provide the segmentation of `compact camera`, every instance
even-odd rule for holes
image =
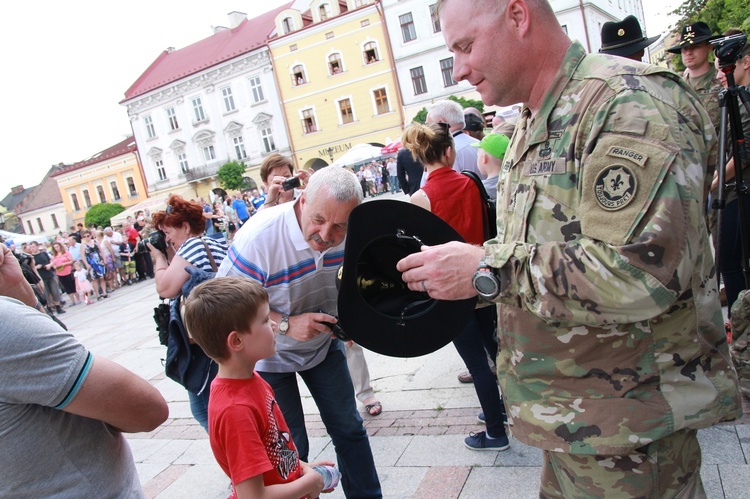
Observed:
[[[300,179],[297,177],[292,177],[285,180],[282,184],[283,190],[286,191],[296,188],[298,188],[301,184]]]
[[[149,243],[155,248],[161,252],[166,256],[167,254],[167,246],[164,231],[158,230],[150,234],[147,238],[142,240],[138,242],[137,249],[138,252],[148,252],[149,249],[145,243]]]

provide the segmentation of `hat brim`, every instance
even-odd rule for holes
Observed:
[[[694,46],[705,41],[710,41],[721,37],[717,35],[708,35],[706,36],[698,37],[693,40],[692,43],[685,43],[682,41],[676,45],[667,49],[667,52],[675,54],[680,54],[682,49],[687,46]]]
[[[633,42],[633,43],[619,47],[610,49],[604,48],[600,48],[600,53],[617,56],[626,57],[646,48],[659,39],[660,35],[656,35],[656,36]]]
[[[476,305],[477,298],[455,301],[434,300],[425,293],[409,290],[401,279],[401,274],[396,268],[396,263],[401,259],[420,250],[421,243],[433,245],[462,240],[461,236],[443,220],[425,209],[402,201],[381,200],[362,204],[351,211],[348,223],[348,231],[338,299],[339,324],[350,338],[363,347],[381,354],[394,357],[418,357],[438,350],[456,338],[466,326]]]

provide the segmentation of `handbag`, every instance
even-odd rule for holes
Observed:
[[[482,203],[482,209],[484,233],[485,241],[494,238],[497,234],[496,201],[490,198],[479,176],[474,172],[470,170],[462,170],[461,173],[472,179],[479,190]]]
[[[170,307],[168,301],[163,300],[154,309],[154,313],[153,317],[156,324],[156,328],[158,333],[158,338],[161,345],[167,346],[169,321],[170,319]]]
[[[194,394],[201,395],[218,372],[218,365],[210,358],[202,350],[190,337],[184,324],[182,314],[182,302],[187,298],[194,287],[207,280],[215,278],[217,267],[206,241],[202,239],[213,273],[191,266],[184,269],[190,276],[188,280],[183,286],[181,292],[169,305],[169,315],[167,345],[167,355],[165,361],[165,374]]]

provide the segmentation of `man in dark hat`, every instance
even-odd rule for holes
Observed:
[[[602,26],[601,33],[601,37],[602,45],[599,52],[606,54],[624,57],[641,62],[645,52],[645,48],[654,43],[659,37],[658,35],[653,37],[647,38],[643,33],[638,19],[634,15],[630,15],[619,22],[607,22]]]
[[[711,31],[707,24],[702,21],[683,27],[680,40],[676,45],[668,49],[669,53],[681,54],[682,60],[686,68],[682,76],[699,96],[710,117],[718,136],[720,112],[719,107],[718,94],[721,88],[721,84],[717,76],[717,71],[713,65],[709,63],[709,55],[713,48],[709,42],[716,37]]]

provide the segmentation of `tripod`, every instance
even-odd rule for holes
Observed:
[[[723,210],[726,205],[726,192],[733,189],[737,194],[738,209],[742,255],[741,265],[746,289],[750,288],[750,229],[746,215],[748,187],[743,178],[743,166],[747,158],[744,133],[742,127],[739,100],[745,107],[746,111],[750,114],[750,94],[745,87],[736,85],[734,74],[737,60],[747,40],[746,35],[734,35],[710,42],[715,46],[720,69],[726,76],[728,87],[720,92],[719,99],[721,112],[720,119],[718,180],[718,197],[712,202],[712,209]],[[731,135],[731,157],[734,163],[735,177],[734,182],[726,183],[727,156],[726,152],[728,124]],[[717,270],[721,269],[720,252],[723,231],[722,212],[719,212],[717,224],[716,253],[715,263]]]

